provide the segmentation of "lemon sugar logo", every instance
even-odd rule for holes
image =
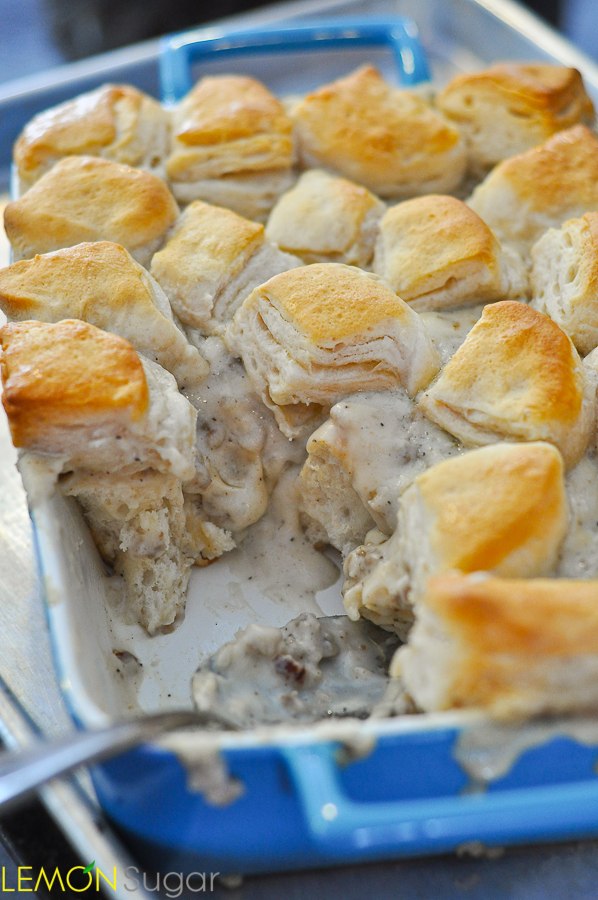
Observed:
[[[120,878],[115,865],[110,872],[105,872],[95,865],[95,859],[86,866],[76,866],[64,872],[57,867],[51,870],[44,867],[36,869],[30,866],[19,866],[16,871],[16,882],[12,885],[8,884],[5,867],[1,867],[0,887],[2,895],[12,893],[19,894],[30,893],[35,894],[41,887],[52,893],[74,894],[83,893],[109,893],[109,889],[116,890],[120,886],[132,894],[141,889],[148,893],[160,893],[169,900],[176,900],[184,895],[210,893],[214,891],[214,881],[221,873],[192,872],[188,873],[173,872],[148,874],[133,866],[128,867],[124,872],[124,877]]]
[[[99,892],[107,887],[116,890],[118,877],[116,866],[109,875],[95,866],[95,860],[85,866],[76,866],[63,873],[58,867],[51,870],[42,867],[37,870],[30,866],[18,866],[17,871],[16,886],[12,887],[7,884],[5,866],[1,870],[1,893],[36,893],[40,888],[44,888],[48,891],[67,893]]]
[[[125,881],[123,886],[126,891],[134,892],[142,888],[148,893],[159,892],[169,900],[176,900],[183,896],[187,897],[191,894],[214,892],[214,881],[221,874],[218,872],[210,873],[194,871],[186,874],[178,872],[156,873],[152,875],[142,872],[134,866],[129,866],[125,871]]]

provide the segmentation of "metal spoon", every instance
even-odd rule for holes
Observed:
[[[34,792],[45,783],[80,766],[106,759],[166,732],[189,726],[205,726],[211,724],[230,730],[236,728],[235,724],[219,713],[203,713],[192,710],[162,712],[116,723],[103,728],[81,732],[51,741],[40,742],[22,751],[11,751],[0,755],[0,812],[4,813]]]
[[[104,728],[78,732],[56,740],[37,743],[21,751],[12,751],[0,755],[0,814],[15,805],[47,782],[80,766],[106,759],[166,732],[189,726],[213,726],[227,730],[238,730],[251,724],[220,711],[227,705],[226,689],[222,686],[222,695],[216,708],[163,712],[117,722]],[[387,665],[397,639],[387,632],[364,620],[358,625],[348,621],[345,616],[328,616],[320,620],[326,632],[333,636],[353,635],[359,654],[353,656],[346,645],[341,654],[338,649],[324,660],[327,688],[320,703],[306,719],[311,722],[321,718],[349,716],[365,717],[383,693]],[[263,708],[258,719],[260,723],[303,720],[298,714],[280,716],[278,692],[269,689],[262,692]],[[369,680],[363,676],[367,649],[374,657]],[[218,654],[206,661],[205,671],[213,671]],[[355,682],[355,664],[360,665],[361,677]],[[288,628],[301,622],[303,615],[289,623]],[[230,673],[222,680],[224,687],[231,680]],[[274,715],[269,712],[269,702],[274,704]],[[265,660],[266,668],[272,668],[272,660]],[[278,688],[281,677],[275,674]],[[319,692],[312,690],[312,694],[317,698]]]

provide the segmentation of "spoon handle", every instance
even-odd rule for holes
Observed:
[[[6,753],[0,756],[0,812],[5,812],[51,779],[69,772],[80,766],[111,757],[161,733],[188,725],[197,724],[198,718],[197,713],[190,711],[165,712],[120,722],[103,728],[71,734],[53,741],[36,744],[26,750]]]

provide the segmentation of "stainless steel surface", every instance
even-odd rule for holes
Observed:
[[[45,806],[82,860],[94,860],[96,866],[106,872],[124,872],[134,864],[128,853],[112,833],[100,809],[91,796],[76,779],[53,783],[41,789],[40,796]],[[23,708],[4,680],[0,678],[0,737],[7,748],[14,750],[29,745],[39,737],[39,731],[35,723]],[[111,888],[107,896],[121,900],[130,895],[118,886],[115,890]],[[143,890],[138,890],[139,897],[147,899],[150,895]]]

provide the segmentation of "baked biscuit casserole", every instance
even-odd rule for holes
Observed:
[[[598,371],[598,137],[593,130],[593,108],[578,72],[564,67],[512,62],[458,77],[431,98],[389,85],[371,65],[284,103],[253,77],[221,75],[203,78],[177,106],[168,109],[131,87],[109,85],[34,117],[14,146],[21,193],[6,209],[5,222],[15,261],[0,272],[0,307],[10,321],[0,332],[3,401],[26,485],[43,474],[47,491],[59,490],[78,502],[107,570],[123,588],[122,618],[152,635],[183,627],[189,573],[235,550],[238,559],[262,527],[285,558],[277,530],[333,555],[341,571],[347,628],[384,628],[400,644],[390,668],[411,709],[426,711],[471,707],[501,718],[598,710],[598,455],[596,407]],[[283,639],[320,641],[318,660],[331,650],[308,609]],[[247,630],[239,644],[268,660],[269,646],[282,646],[280,633]],[[309,597],[309,571],[291,587]],[[195,680],[204,691],[214,672]]]

